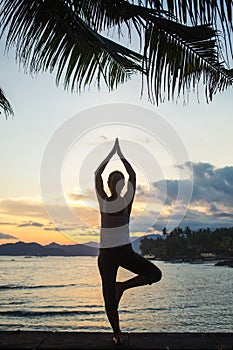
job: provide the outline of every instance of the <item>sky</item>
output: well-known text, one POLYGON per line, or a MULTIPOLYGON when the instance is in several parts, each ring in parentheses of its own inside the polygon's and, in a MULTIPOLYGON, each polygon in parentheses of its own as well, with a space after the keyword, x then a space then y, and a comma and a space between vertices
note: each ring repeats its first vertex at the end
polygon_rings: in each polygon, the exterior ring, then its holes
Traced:
MULTIPOLYGON (((6 56, 2 41, 0 47, 1 77, 0 84, 13 107, 15 115, 6 120, 2 114, 0 120, 0 159, 1 163, 0 214, 0 244, 20 241, 47 244, 54 241, 61 244, 81 243, 99 240, 99 224, 100 220, 94 187, 94 172, 113 145, 115 137, 119 137, 123 153, 132 164, 137 174, 137 189, 131 219, 131 235, 135 237, 151 233, 161 233, 162 227, 167 227, 168 231, 177 226, 184 227, 188 225, 191 229, 226 227, 232 226, 233 212, 233 169, 232 154, 233 106, 232 89, 216 94, 212 102, 207 105, 200 86, 199 102, 195 94, 191 93, 189 103, 184 105, 181 97, 177 102, 170 101, 157 106, 150 103, 145 93, 141 98, 141 79, 136 76, 110 93, 104 86, 100 91, 94 86, 80 94, 64 91, 62 83, 58 88, 55 83, 55 75, 48 72, 32 77, 24 72, 15 61, 13 50, 6 56)), ((115 156, 107 168, 104 177, 105 184, 109 172, 117 168, 125 171, 119 159, 115 156)))

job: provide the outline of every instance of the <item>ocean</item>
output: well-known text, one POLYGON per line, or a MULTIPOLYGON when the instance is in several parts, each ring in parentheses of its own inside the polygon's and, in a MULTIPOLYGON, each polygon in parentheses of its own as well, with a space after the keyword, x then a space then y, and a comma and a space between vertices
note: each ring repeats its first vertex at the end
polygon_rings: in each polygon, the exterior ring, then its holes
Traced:
MULTIPOLYGON (((97 265, 97 257, 18 257, 0 256, 0 330, 19 330, 66 331, 111 331, 104 309, 101 287, 101 282, 97 265)), ((193 264, 185 263, 167 263, 160 261, 153 261, 161 270, 163 274, 162 280, 156 284, 136 288, 126 291, 121 301, 119 313, 122 331, 127 332, 233 332, 233 268, 214 266, 214 263, 193 264)), ((119 268, 118 281, 134 276, 129 272, 119 268)))

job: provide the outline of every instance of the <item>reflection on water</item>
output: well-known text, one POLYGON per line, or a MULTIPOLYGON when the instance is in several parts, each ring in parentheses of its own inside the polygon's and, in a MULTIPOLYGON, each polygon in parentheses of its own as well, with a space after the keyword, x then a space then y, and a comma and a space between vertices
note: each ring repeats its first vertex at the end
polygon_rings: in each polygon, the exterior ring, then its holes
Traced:
MULTIPOLYGON (((89 331, 109 331, 110 327, 105 314, 101 290, 101 283, 97 266, 97 257, 49 257, 25 259, 24 257, 0 257, 0 300, 1 304, 0 315, 0 330, 22 329, 27 330, 66 330, 89 331)), ((178 264, 155 262, 163 273, 163 278, 159 283, 128 290, 122 299, 120 307, 120 315, 121 323, 123 331, 152 332, 232 332, 233 301, 233 290, 232 285, 233 269, 224 267, 216 267, 212 264, 178 264)), ((118 279, 122 280, 133 276, 127 271, 119 269, 118 279)))

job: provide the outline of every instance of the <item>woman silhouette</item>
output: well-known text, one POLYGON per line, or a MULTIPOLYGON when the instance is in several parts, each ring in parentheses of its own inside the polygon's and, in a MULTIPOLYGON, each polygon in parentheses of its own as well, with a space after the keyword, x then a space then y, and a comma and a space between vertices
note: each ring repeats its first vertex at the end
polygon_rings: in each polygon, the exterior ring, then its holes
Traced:
POLYGON ((132 167, 123 155, 120 148, 118 139, 116 139, 113 148, 97 169, 95 173, 95 181, 96 191, 100 209, 101 217, 100 244, 98 260, 98 265, 102 281, 102 287, 106 313, 114 333, 113 338, 113 342, 118 345, 123 343, 119 322, 118 306, 123 293, 128 289, 158 282, 162 276, 160 269, 151 262, 135 252, 132 247, 129 235, 129 222, 132 205, 134 199, 136 184, 136 175, 132 167), (117 153, 123 164, 129 176, 127 186, 127 190, 123 197, 120 195, 125 183, 124 175, 119 171, 111 172, 108 178, 108 184, 111 194, 109 197, 104 190, 102 174, 107 164, 115 153, 117 153), (123 282, 116 282, 117 271, 120 266, 138 275, 123 282))

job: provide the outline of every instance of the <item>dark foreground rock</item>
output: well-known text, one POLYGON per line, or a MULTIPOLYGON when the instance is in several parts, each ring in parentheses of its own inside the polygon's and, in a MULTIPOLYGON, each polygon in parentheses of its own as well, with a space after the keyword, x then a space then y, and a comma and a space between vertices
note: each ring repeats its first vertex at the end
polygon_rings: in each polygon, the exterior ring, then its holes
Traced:
POLYGON ((233 260, 223 260, 225 261, 220 261, 215 264, 215 266, 222 266, 233 267, 233 260))

